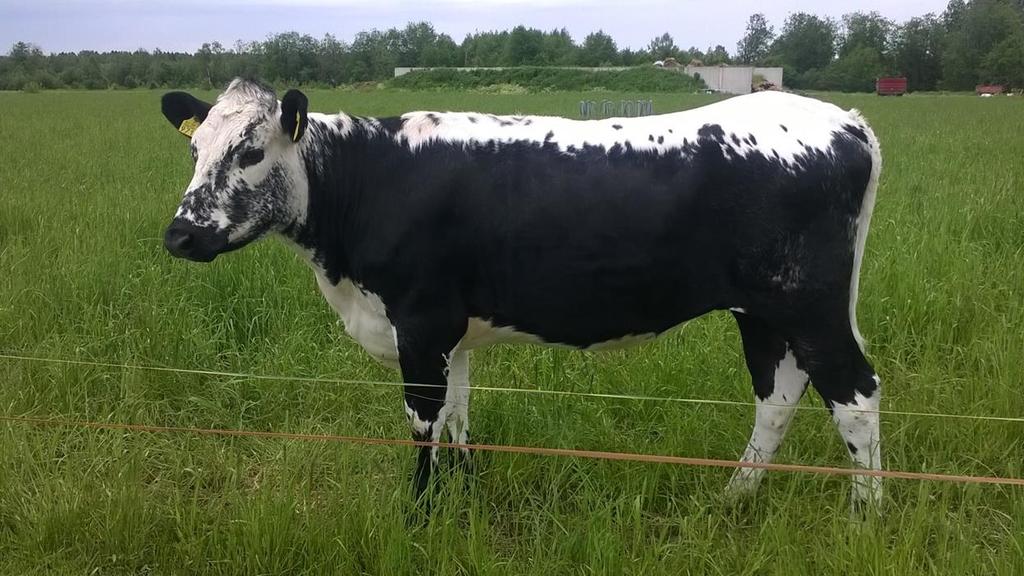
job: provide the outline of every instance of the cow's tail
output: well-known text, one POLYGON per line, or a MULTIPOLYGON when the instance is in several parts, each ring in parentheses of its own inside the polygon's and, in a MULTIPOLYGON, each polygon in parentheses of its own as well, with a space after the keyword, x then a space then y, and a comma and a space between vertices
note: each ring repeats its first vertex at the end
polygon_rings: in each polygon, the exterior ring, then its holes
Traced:
POLYGON ((856 110, 849 110, 849 116, 855 126, 861 129, 866 136, 866 145, 869 149, 871 160, 870 178, 865 189, 860 210, 855 222, 854 249, 854 258, 851 278, 849 308, 850 324, 852 332, 862 352, 864 348, 864 340, 858 328, 856 310, 862 260, 875 201, 882 165, 880 146, 877 138, 861 114, 856 110))

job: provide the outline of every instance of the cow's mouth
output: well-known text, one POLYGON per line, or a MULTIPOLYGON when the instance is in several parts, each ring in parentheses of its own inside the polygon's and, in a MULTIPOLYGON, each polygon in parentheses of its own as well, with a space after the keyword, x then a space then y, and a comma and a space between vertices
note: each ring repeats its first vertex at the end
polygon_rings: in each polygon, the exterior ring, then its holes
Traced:
POLYGON ((164 236, 164 246, 173 256, 199 262, 209 262, 215 259, 217 255, 229 249, 227 233, 210 228, 198 226, 182 219, 176 219, 168 226, 164 236))

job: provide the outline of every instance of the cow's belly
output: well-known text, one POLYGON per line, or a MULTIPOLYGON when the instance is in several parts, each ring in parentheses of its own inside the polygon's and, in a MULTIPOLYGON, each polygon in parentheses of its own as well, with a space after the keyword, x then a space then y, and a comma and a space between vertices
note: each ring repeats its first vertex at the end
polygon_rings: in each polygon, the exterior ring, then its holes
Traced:
POLYGON ((526 343, 554 347, 561 347, 597 351, 614 350, 638 345, 656 338, 658 334, 653 332, 633 334, 627 334, 609 339, 599 338, 585 344, 572 344, 545 340, 542 336, 521 331, 511 326, 496 326, 486 320, 478 318, 471 318, 465 335, 459 345, 459 349, 473 349, 496 344, 509 343, 526 343))
MULTIPOLYGON (((392 368, 399 368, 399 358, 395 337, 395 331, 386 314, 386 307, 377 295, 361 289, 350 281, 344 280, 333 286, 325 277, 318 273, 316 277, 320 290, 329 304, 342 319, 346 332, 370 355, 379 362, 392 368)), ((644 343, 658 336, 655 332, 624 335, 608 339, 600 339, 584 344, 573 344, 546 340, 541 336, 521 331, 511 326, 496 326, 482 318, 470 318, 465 334, 458 344, 458 349, 469 350, 504 343, 526 343, 546 346, 578 348, 594 351, 617 349, 644 343)))
POLYGON ((394 328, 387 317, 384 303, 376 295, 362 290, 347 279, 333 285, 321 275, 317 274, 317 281, 320 289, 326 300, 341 318, 348 334, 359 343, 364 350, 380 363, 393 368, 399 367, 394 328))

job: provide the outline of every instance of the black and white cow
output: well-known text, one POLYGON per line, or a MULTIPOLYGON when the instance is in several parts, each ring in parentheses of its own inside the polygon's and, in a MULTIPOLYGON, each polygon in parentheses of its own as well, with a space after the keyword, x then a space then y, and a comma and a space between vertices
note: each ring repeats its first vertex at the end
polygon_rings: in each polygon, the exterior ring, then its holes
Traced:
MULTIPOLYGON (((860 114, 811 99, 772 91, 738 97, 690 111, 640 118, 579 121, 555 117, 423 112, 381 119, 307 113, 307 97, 293 89, 279 102, 272 90, 254 81, 233 80, 212 106, 179 91, 165 94, 162 105, 167 120, 190 138, 195 171, 164 240, 173 255, 203 262, 274 232, 305 256, 327 301, 341 316, 349 333, 375 358, 402 371, 406 411, 415 439, 439 440, 446 428, 453 442, 468 443, 468 351, 499 342, 529 342, 593 350, 648 339, 712 310, 732 310, 738 323, 757 404, 754 430, 742 460, 770 462, 810 381, 825 401, 857 467, 880 468, 879 379, 865 358, 855 316, 859 272, 882 161, 877 140, 860 114)), ((854 502, 879 503, 882 489, 877 477, 854 477, 854 502)), ((423 491, 436 458, 436 449, 421 448, 413 481, 423 491)), ((754 490, 764 470, 740 469, 729 483, 734 493, 754 490)))

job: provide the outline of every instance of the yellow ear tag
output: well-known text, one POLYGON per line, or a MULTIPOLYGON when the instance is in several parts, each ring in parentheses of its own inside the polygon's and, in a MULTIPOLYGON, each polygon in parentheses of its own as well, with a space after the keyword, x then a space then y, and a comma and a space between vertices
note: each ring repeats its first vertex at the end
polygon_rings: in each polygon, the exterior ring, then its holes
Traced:
POLYGON ((198 127, 199 127, 200 123, 196 117, 192 117, 183 121, 179 126, 178 131, 182 134, 190 138, 193 136, 198 127))
POLYGON ((293 135, 293 142, 297 142, 299 138, 299 133, 301 125, 301 114, 298 112, 296 112, 296 126, 293 135))

